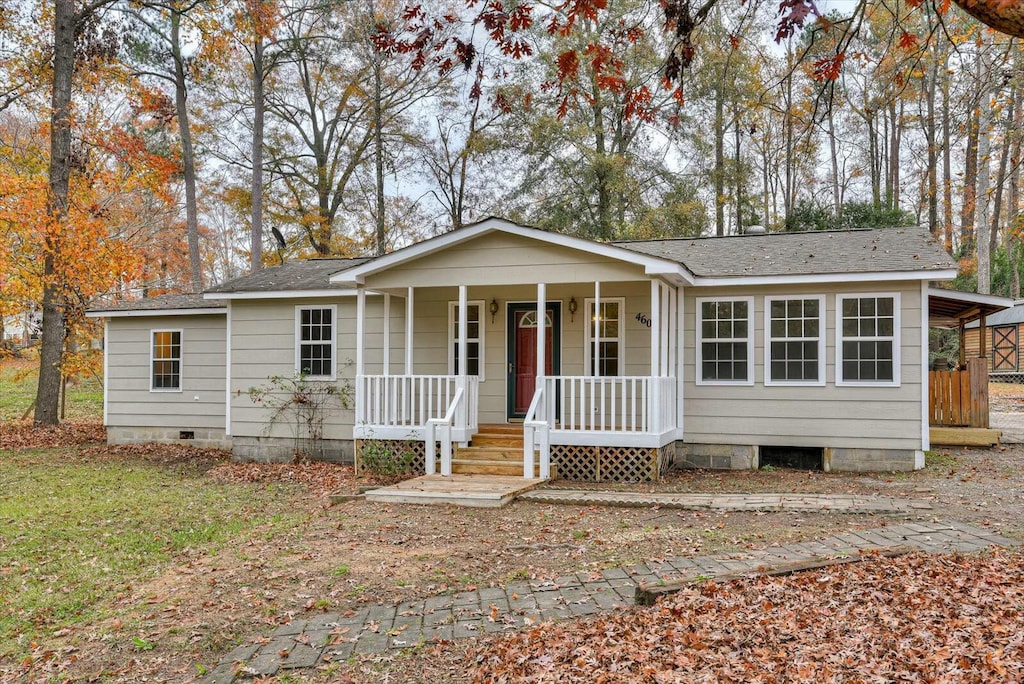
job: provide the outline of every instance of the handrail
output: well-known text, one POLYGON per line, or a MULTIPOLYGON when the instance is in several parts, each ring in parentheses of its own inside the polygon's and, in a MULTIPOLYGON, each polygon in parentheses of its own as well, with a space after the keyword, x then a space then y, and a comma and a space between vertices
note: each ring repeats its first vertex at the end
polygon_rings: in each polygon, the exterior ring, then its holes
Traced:
POLYGON ((534 452, 539 450, 540 462, 540 478, 545 479, 550 478, 550 425, 548 421, 536 419, 538 412, 542 412, 545 390, 545 381, 538 382, 531 403, 524 419, 524 478, 534 478, 534 452))
POLYGON ((437 429, 441 430, 441 476, 452 476, 452 425, 455 415, 464 395, 464 388, 459 387, 456 391, 451 402, 448 407, 444 417, 431 419, 426 422, 425 435, 425 472, 429 475, 434 474, 436 465, 435 442, 437 429))

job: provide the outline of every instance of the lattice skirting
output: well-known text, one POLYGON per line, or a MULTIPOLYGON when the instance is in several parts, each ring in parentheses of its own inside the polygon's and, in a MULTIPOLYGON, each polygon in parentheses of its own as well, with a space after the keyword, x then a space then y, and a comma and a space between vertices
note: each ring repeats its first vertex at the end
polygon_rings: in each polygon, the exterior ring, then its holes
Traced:
POLYGON ((670 444, 660 448, 632 447, 601 447, 570 445, 551 445, 551 462, 555 467, 559 477, 568 480, 598 482, 604 481, 623 482, 656 481, 665 473, 672 459, 675 444, 670 444))
MULTIPOLYGON (((389 440, 373 439, 367 440, 355 439, 355 468, 357 477, 362 473, 363 461, 363 450, 369 446, 383 449, 394 459, 398 461, 407 453, 411 453, 412 457, 408 472, 415 475, 421 475, 425 473, 425 442, 412 440, 389 440)), ((440 444, 437 448, 439 454, 440 444)))

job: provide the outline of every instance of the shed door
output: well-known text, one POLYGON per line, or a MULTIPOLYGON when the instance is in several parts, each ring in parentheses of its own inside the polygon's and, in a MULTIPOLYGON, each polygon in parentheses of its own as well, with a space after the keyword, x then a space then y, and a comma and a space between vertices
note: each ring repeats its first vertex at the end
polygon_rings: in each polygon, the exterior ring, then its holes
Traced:
POLYGON ((1002 371, 1018 371, 1018 329, 1016 325, 992 327, 992 370, 997 372, 1002 371))

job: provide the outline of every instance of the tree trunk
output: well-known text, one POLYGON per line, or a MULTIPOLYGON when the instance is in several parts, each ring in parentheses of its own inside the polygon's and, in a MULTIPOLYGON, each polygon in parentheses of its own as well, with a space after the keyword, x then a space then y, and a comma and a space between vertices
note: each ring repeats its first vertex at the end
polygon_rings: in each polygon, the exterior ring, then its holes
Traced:
POLYGON ((834 115, 835 97, 834 84, 830 89, 827 114, 828 134, 830 153, 833 209, 836 219, 837 228, 842 226, 842 201, 840 191, 838 152, 834 115))
MULTIPOLYGON (((1019 257, 1020 247, 1017 233, 1020 228, 1019 219, 1020 186, 1021 140, 1020 130, 1024 122, 1024 116, 1022 112, 1021 91, 1016 89, 1016 115, 1010 136, 1012 136, 1008 201, 1008 229, 1004 232, 1005 246, 1008 261, 1011 267, 1010 297, 1014 299, 1020 298, 1021 286, 1019 257)), ((1015 62, 1019 63, 1019 57, 1015 56, 1015 62)))
POLYGON ((938 221, 938 211, 937 150, 935 104, 938 74, 938 59, 937 54, 932 62, 929 78, 925 92, 926 104, 925 133, 927 148, 927 192, 928 226, 930 231, 936 238, 940 237, 938 221))
POLYGON ((194 156, 187 105, 187 87, 183 56, 181 50, 180 25, 182 15, 178 4, 171 7, 171 47, 174 71, 176 113, 178 120, 181 143, 186 212, 186 227, 192 292, 201 292, 203 288, 198 226, 198 215, 196 193, 196 177, 194 156))
POLYGON ((716 236, 723 236, 725 232, 724 195, 725 191, 724 152, 724 95, 720 84, 715 90, 714 140, 715 148, 715 163, 713 172, 715 200, 716 236))
POLYGON ((735 219, 736 223, 735 230, 736 234, 743 234, 744 228, 742 216, 743 195, 742 180, 743 182, 741 148, 741 129, 739 117, 739 113, 738 108, 734 110, 734 134, 735 150, 734 159, 735 167, 734 171, 735 175, 735 219))
POLYGON ((940 35, 939 44, 943 50, 941 74, 943 74, 942 83, 943 106, 942 111, 942 136, 943 144, 942 148, 943 164, 943 205, 944 243, 947 250, 952 254, 953 246, 953 213, 952 190, 951 153, 951 127, 949 109, 950 108, 948 62, 949 53, 945 49, 946 45, 944 37, 940 35))
POLYGON ((382 101, 381 53, 375 50, 374 57, 374 88, 373 111, 375 182, 376 187, 375 208, 375 254, 379 256, 386 253, 386 235, 384 179, 384 152, 382 120, 382 101))
POLYGON ((1011 36, 1024 37, 1024 3, 1002 0, 954 0, 954 2, 966 12, 985 24, 1001 32, 1011 36))
POLYGON ((989 212, 990 205, 988 196, 990 183, 991 123, 991 112, 986 84, 989 82, 990 66, 983 48, 979 61, 978 83, 982 85, 978 122, 978 154, 977 187, 975 218, 975 227, 977 242, 977 292, 988 295, 991 291, 991 264, 989 212))
POLYGON ((976 249, 976 237, 974 229, 974 217, 977 201, 978 152, 979 134, 979 107, 976 102, 968 113, 966 147, 965 145, 964 183, 961 212, 961 242, 964 254, 969 255, 976 249))
POLYGON ((63 293, 59 283, 54 281, 61 256, 62 243, 61 234, 67 227, 72 132, 71 115, 72 84, 75 67, 75 43, 76 27, 81 18, 75 12, 74 0, 54 0, 53 79, 51 98, 51 116, 48 211, 52 229, 47 232, 43 257, 44 283, 42 297, 41 345, 39 375, 35 405, 34 422, 38 425, 56 425, 59 421, 58 409, 61 384, 65 329, 63 293))
POLYGON ((996 176, 996 184, 994 194, 992 216, 990 230, 990 254, 995 252, 999 243, 1004 185, 1006 180, 1011 145, 1010 138, 1013 133, 1013 127, 1016 117, 1017 97, 1018 93, 1016 87, 1012 87, 1010 93, 1010 101, 1007 113, 1005 129, 999 163, 996 176))
POLYGON ((262 269, 263 251, 263 158, 265 115, 265 103, 264 82, 265 74, 264 59, 265 45, 263 35, 258 35, 255 40, 253 52, 253 70, 252 83, 254 112, 253 116, 252 161, 250 259, 250 270, 254 272, 262 269))

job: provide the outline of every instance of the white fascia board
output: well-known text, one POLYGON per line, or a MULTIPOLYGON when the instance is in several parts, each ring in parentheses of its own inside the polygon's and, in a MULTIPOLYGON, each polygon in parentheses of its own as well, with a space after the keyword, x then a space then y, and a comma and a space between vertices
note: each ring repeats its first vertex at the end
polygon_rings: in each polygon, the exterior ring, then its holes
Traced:
POLYGON ((918 281, 951 280, 956 277, 957 271, 953 269, 938 271, 843 273, 807 275, 793 275, 742 277, 695 277, 693 285, 699 287, 715 287, 790 284, 853 283, 895 281, 918 281))
POLYGON ((951 290, 929 286, 926 291, 928 297, 937 297, 977 304, 985 304, 1007 308, 1011 308, 1016 304, 1012 298, 951 290))
POLYGON ((490 219, 478 224, 432 238, 333 275, 330 279, 330 283, 343 283, 362 284, 366 276, 377 273, 409 260, 417 259, 488 233, 498 231, 643 266, 648 275, 674 276, 692 284, 692 276, 677 262, 646 255, 623 248, 558 233, 523 227, 502 219, 490 219))
POLYGON ((292 299, 311 298, 344 297, 355 296, 356 292, 353 288, 352 289, 307 290, 224 292, 204 293, 204 299, 217 300, 245 300, 268 299, 292 299))
POLYGON ((164 309, 142 310, 131 310, 91 311, 86 313, 87 318, 143 317, 162 316, 207 315, 226 315, 226 308, 191 308, 187 309, 164 309))

